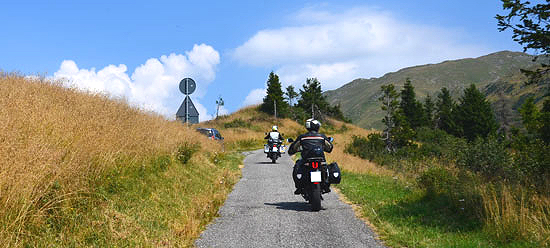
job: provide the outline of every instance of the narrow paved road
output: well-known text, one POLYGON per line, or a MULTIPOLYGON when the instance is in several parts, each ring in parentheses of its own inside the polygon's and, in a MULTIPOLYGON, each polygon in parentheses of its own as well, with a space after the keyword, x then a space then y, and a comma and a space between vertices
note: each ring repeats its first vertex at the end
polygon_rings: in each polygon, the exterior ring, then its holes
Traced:
POLYGON ((249 154, 245 159, 242 177, 228 197, 224 206, 219 210, 220 217, 210 224, 195 243, 196 247, 384 247, 374 237, 373 232, 360 220, 356 218, 350 206, 340 201, 335 192, 323 195, 322 210, 318 212, 311 212, 310 207, 301 196, 293 195, 294 186, 291 176, 293 162, 286 154, 273 165, 260 149, 249 154))

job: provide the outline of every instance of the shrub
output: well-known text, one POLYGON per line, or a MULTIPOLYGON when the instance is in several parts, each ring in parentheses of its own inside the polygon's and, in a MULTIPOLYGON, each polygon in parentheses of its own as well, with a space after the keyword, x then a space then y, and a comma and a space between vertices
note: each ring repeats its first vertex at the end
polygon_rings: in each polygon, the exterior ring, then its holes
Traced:
POLYGON ((513 159, 516 171, 525 177, 525 183, 529 184, 535 187, 537 191, 549 193, 550 187, 550 145, 545 145, 543 141, 539 140, 532 141, 519 144, 517 141, 512 143, 514 151, 513 159))
POLYGON ((232 121, 224 123, 224 127, 227 128, 238 128, 240 127, 245 128, 249 128, 251 127, 251 123, 243 120, 239 118, 237 118, 232 121))
POLYGON ((480 173, 488 179, 492 180, 499 179, 516 179, 520 176, 518 172, 512 165, 512 158, 503 143, 493 136, 491 136, 486 139, 478 138, 469 144, 458 154, 457 165, 460 167, 468 169, 474 172, 480 173))
POLYGON ((187 164, 190 159, 191 159, 192 155, 200 149, 200 145, 198 144, 183 143, 182 145, 178 146, 177 152, 176 154, 176 158, 182 165, 187 164))
POLYGON ((450 192, 458 182, 458 178, 453 175, 446 169, 442 167, 437 166, 428 169, 421 175, 417 178, 417 182, 420 187, 426 190, 428 195, 435 195, 450 192))
POLYGON ((379 133, 371 133, 366 138, 358 136, 352 136, 352 142, 347 145, 346 146, 345 152, 365 159, 374 160, 378 156, 384 153, 385 145, 384 141, 379 133))

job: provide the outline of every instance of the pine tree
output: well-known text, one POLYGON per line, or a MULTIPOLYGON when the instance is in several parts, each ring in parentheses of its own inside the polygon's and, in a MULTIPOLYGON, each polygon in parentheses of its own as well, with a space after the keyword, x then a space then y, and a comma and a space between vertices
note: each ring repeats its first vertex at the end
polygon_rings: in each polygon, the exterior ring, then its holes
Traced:
POLYGON ((384 112, 384 117, 382 121, 386 126, 383 132, 383 136, 386 146, 386 150, 393 153, 396 149, 394 134, 397 123, 396 113, 397 113, 399 105, 398 99, 399 95, 395 90, 394 84, 390 84, 381 86, 382 96, 378 99, 382 104, 381 108, 384 112))
POLYGON ((401 97, 400 108, 406 120, 411 128, 416 129, 423 125, 424 111, 420 102, 416 100, 415 92, 410 79, 407 79, 403 89, 401 92, 401 97))
POLYGON ((290 118, 291 118, 297 121, 298 119, 298 111, 296 111, 295 102, 296 98, 299 96, 297 92, 295 91, 294 86, 290 85, 286 88, 285 96, 286 95, 285 99, 287 100, 289 107, 289 112, 290 118))
POLYGON ((285 99, 286 98, 287 99, 289 106, 294 106, 294 102, 297 97, 299 96, 297 92, 295 90, 294 86, 290 85, 286 88, 285 96, 286 95, 285 99))
POLYGON ((424 116, 425 121, 425 125, 430 128, 434 128, 435 126, 434 114, 435 110, 435 105, 430 95, 428 94, 425 99, 423 104, 425 117, 424 116))
POLYGON ((538 132, 539 120, 539 116, 540 114, 534 102, 535 101, 534 97, 530 96, 532 97, 527 98, 525 102, 519 109, 520 115, 521 115, 524 126, 527 130, 528 133, 533 134, 537 133, 538 132))
POLYGON ((436 113, 435 117, 436 127, 440 129, 445 131, 450 134, 455 134, 456 125, 453 118, 452 113, 456 106, 456 105, 451 96, 449 90, 444 87, 438 95, 438 98, 436 104, 436 113))
POLYGON ((456 119, 456 123, 459 128, 459 135, 471 141, 478 137, 486 138, 489 134, 495 134, 498 127, 494 114, 490 104, 482 93, 478 90, 474 84, 471 84, 471 86, 465 89, 463 95, 460 99, 460 104, 453 113, 453 114, 456 119))
POLYGON ((303 89, 300 89, 300 98, 298 101, 297 106, 302 109, 307 113, 311 113, 313 108, 314 113, 316 119, 322 119, 322 114, 330 114, 328 110, 329 105, 325 97, 322 93, 321 87, 321 83, 315 78, 308 78, 303 86, 303 89))
POLYGON ((395 152, 399 148, 405 146, 410 145, 411 141, 415 134, 411 128, 400 110, 398 98, 400 94, 396 92, 393 84, 381 86, 382 96, 378 99, 382 104, 382 109, 384 112, 384 117, 382 121, 386 127, 383 132, 383 138, 386 144, 386 150, 390 152, 395 152))
POLYGON ((271 72, 267 81, 267 93, 263 100, 263 102, 260 107, 261 111, 272 115, 275 114, 275 108, 274 104, 276 104, 277 117, 285 117, 287 113, 288 109, 288 102, 284 101, 283 92, 281 88, 281 84, 279 81, 279 77, 273 72, 271 72))

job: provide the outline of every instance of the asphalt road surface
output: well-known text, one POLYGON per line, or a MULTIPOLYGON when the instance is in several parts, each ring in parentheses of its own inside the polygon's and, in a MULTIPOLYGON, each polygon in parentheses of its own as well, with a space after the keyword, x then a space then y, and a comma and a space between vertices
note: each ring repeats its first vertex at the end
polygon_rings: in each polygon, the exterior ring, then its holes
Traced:
POLYGON ((244 161, 244 167, 242 171, 242 179, 237 183, 219 212, 220 217, 210 224, 195 243, 196 247, 383 247, 375 238, 373 233, 364 222, 356 218, 351 207, 339 200, 337 195, 334 191, 323 195, 322 208, 320 212, 311 212, 310 207, 301 196, 293 195, 294 185, 291 174, 293 163, 289 156, 285 154, 274 164, 264 155, 263 150, 258 150, 248 154, 244 161))

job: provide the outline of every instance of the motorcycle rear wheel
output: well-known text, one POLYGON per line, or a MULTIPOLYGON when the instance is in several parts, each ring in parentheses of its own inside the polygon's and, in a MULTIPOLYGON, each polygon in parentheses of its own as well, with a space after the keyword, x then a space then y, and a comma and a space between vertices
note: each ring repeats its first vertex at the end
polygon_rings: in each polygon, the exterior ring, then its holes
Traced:
POLYGON ((312 187, 310 197, 310 202, 312 209, 312 211, 319 211, 321 208, 321 189, 320 184, 313 184, 312 187))

